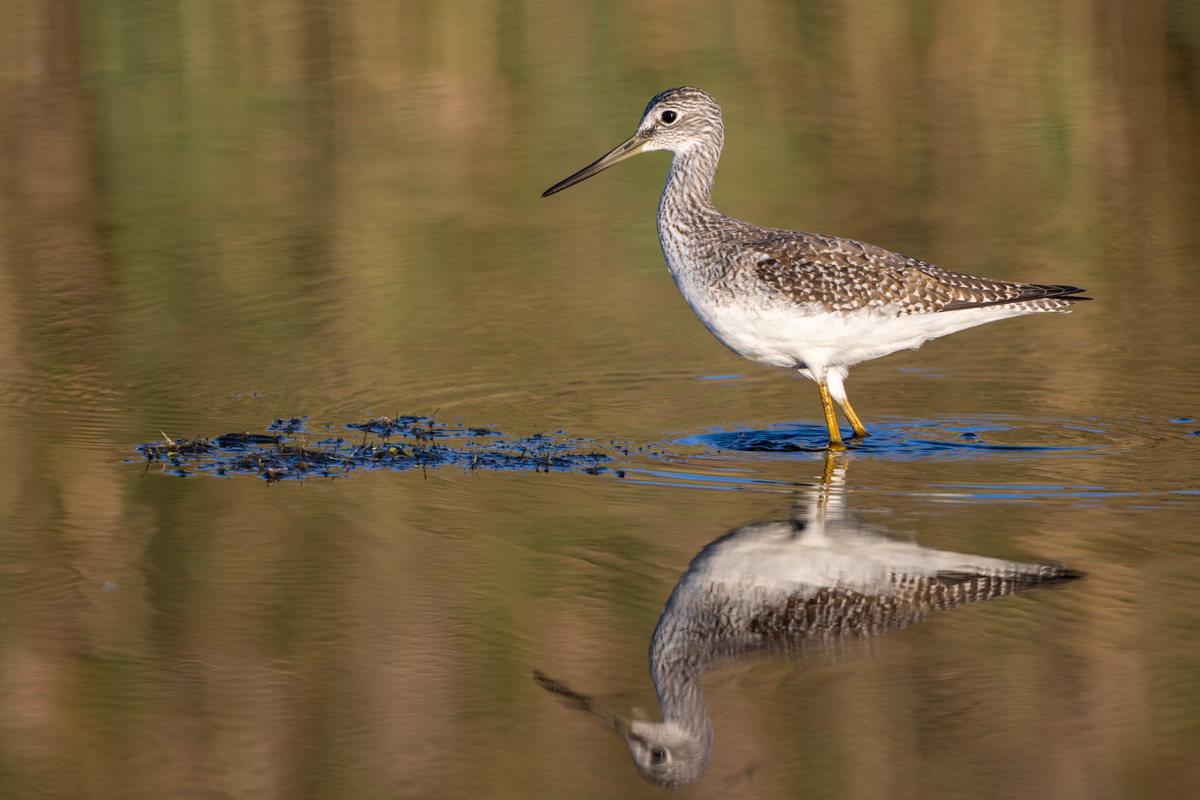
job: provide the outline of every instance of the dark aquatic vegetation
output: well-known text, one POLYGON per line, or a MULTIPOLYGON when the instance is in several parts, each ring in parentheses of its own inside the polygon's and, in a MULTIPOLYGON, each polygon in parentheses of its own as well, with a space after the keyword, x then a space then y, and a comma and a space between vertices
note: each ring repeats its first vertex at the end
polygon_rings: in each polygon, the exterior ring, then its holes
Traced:
MULTIPOLYGON (((538 434, 511 438, 487 426, 445 425, 430 417, 413 415, 346 423, 344 429, 355 432, 351 438, 336 437, 313 440, 302 418, 276 419, 267 428, 274 433, 228 433, 209 439, 172 439, 164 434, 163 440, 136 446, 148 463, 162 463, 165 472, 182 477, 198 472, 216 475, 253 474, 269 482, 342 477, 357 471, 377 469, 402 470, 458 467, 465 470, 532 471, 579 471, 597 475, 610 471, 605 465, 615 458, 585 439, 570 439, 560 434, 538 434)), ((616 454, 622 448, 612 443, 608 447, 616 454)))

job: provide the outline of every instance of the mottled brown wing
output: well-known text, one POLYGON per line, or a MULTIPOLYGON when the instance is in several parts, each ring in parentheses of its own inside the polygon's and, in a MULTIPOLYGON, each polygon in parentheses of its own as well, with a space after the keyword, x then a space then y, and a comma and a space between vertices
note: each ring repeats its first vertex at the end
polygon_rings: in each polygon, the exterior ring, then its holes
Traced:
POLYGON ((888 306, 900 314, 929 313, 1028 302, 1032 307, 1053 310, 1087 298, 1074 297, 1083 290, 1069 286, 1049 286, 989 280, 956 273, 864 243, 822 235, 781 232, 763 240, 743 244, 743 254, 753 262, 749 265, 763 284, 785 294, 798 303, 817 303, 834 312, 888 306))
POLYGON ((1002 305, 1025 304, 1050 310, 1066 307, 1076 301, 1092 299, 1080 296, 1084 289, 1067 285, 1046 285, 996 281, 972 277, 926 265, 923 270, 937 280, 943 286, 953 288, 955 298, 938 310, 946 311, 1002 305))

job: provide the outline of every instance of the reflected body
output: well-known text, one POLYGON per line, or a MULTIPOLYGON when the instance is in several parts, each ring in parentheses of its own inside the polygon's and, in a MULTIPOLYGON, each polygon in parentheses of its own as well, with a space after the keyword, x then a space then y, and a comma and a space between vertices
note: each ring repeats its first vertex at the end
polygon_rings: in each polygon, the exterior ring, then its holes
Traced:
POLYGON ((648 781, 665 786, 680 786, 697 780, 707 767, 714 735, 700 681, 706 671, 757 656, 786 654, 812 644, 881 633, 914 623, 937 611, 1078 577, 1078 573, 1056 564, 1015 562, 929 548, 892 539, 847 517, 842 508, 843 496, 825 485, 808 508, 788 520, 747 525, 709 544, 695 557, 668 599, 650 644, 650 667, 663 721, 626 720, 600 704, 539 673, 538 683, 595 715, 626 740, 639 771, 648 781))
POLYGON ((1027 284, 979 278, 948 271, 874 246, 847 239, 756 226, 719 214, 711 203, 711 189, 723 143, 721 110, 711 96, 695 87, 680 87, 658 94, 647 107, 633 136, 592 164, 547 190, 542 196, 554 194, 642 151, 669 150, 675 153, 657 212, 658 234, 668 269, 685 300, 708 330, 736 354, 764 364, 795 369, 818 383, 831 449, 844 448, 831 401, 838 401, 858 439, 868 433, 847 400, 844 384, 849 366, 903 349, 915 349, 928 340, 991 321, 1038 312, 1064 311, 1080 299, 1081 289, 1072 286, 1027 284))

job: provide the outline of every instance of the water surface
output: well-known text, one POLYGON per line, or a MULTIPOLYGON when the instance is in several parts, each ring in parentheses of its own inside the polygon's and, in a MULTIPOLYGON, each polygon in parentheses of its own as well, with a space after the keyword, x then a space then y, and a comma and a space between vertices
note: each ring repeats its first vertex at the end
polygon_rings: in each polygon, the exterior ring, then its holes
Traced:
POLYGON ((949 610, 856 646, 735 663, 704 677, 715 737, 708 771, 685 791, 697 797, 927 797, 1192 798, 1199 783, 1200 433, 1199 28, 1173 4, 938 6, 929 4, 506 6, 368 2, 321 10, 236 2, 213 8, 104 2, 70 11, 15 6, 0 13, 0 407, 0 795, 16 797, 652 797, 663 791, 642 781, 620 741, 534 683, 537 668, 623 714, 657 709, 646 661, 655 624, 681 574, 706 544, 757 522, 786 519, 829 479, 817 393, 808 380, 737 359, 708 335, 679 298, 661 262, 652 219, 668 156, 645 155, 546 201, 539 193, 627 137, 652 94, 683 82, 706 87, 723 105, 728 140, 714 198, 722 212, 757 223, 855 237, 968 274, 1085 286, 1096 300, 1067 315, 1038 315, 969 330, 854 369, 847 387, 872 436, 837 463, 846 513, 900 543, 987 558, 1064 564, 1087 578, 949 610), (277 418, 303 417, 311 439, 361 436, 344 425, 405 414, 527 438, 542 434, 614 455, 607 472, 472 469, 462 464, 269 482, 251 474, 177 476, 134 451, 138 443, 264 431, 277 418))

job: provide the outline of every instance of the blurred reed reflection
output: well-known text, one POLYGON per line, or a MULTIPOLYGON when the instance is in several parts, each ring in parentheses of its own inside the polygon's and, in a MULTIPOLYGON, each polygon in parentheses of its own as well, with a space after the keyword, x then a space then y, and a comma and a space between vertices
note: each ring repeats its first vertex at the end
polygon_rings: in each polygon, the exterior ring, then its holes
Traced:
POLYGON ((748 524, 710 543, 693 559, 666 603, 650 645, 650 667, 663 721, 627 720, 598 702, 537 671, 534 677, 542 687, 596 716, 626 741, 640 774, 652 783, 675 788, 698 780, 707 767, 715 736, 700 682, 705 672, 755 657, 784 656, 815 646, 830 647, 842 640, 885 633, 920 621, 935 612, 1080 577, 1079 573, 1057 564, 1017 562, 930 548, 888 537, 886 529, 857 522, 847 509, 843 492, 846 468, 829 455, 822 483, 799 497, 788 520, 748 524))
MULTIPOLYGON (((685 82, 711 87, 731 121, 716 203, 739 218, 866 239, 958 269, 1031 280, 1068 273, 1096 291, 1095 310, 1049 332, 1023 325, 954 342, 954 378, 883 368, 870 406, 880 420, 956 419, 962 409, 1063 421, 1114 446, 1101 458, 859 460, 855 480, 879 490, 877 512, 909 520, 927 543, 970 552, 978 505, 989 504, 988 541, 1061 558, 1102 578, 1056 594, 1057 611, 972 625, 972 608, 890 639, 908 660, 856 662, 865 672, 776 713, 773 693, 708 692, 721 743, 697 792, 718 792, 723 759, 759 752, 780 766, 755 797, 1194 797, 1200 723, 1195 455, 1196 365, 1200 354, 1200 16, 1179 0, 1105 0, 1099 3, 787 2, 437 3, 411 1, 0 3, 0 500, 0 797, 177 798, 628 797, 639 788, 615 747, 568 773, 557 760, 565 711, 548 701, 531 720, 524 703, 530 663, 603 685, 591 655, 637 652, 681 568, 715 532, 763 515, 763 497, 567 476, 490 479, 402 475, 267 489, 253 481, 144 478, 128 447, 159 435, 195 436, 256 427, 283 413, 336 424, 368 414, 434 413, 527 433, 558 430, 660 450, 664 436, 796 422, 798 385, 772 376, 697 381, 746 369, 701 332, 654 253, 653 205, 666 163, 649 156, 567 202, 547 205, 537 194, 582 152, 600 151, 652 93, 685 82), (995 650, 978 652, 938 632, 961 633, 995 650), (826 732, 800 749, 784 730, 826 732)), ((742 452, 722 464, 769 481, 794 480, 797 460, 742 452)), ((609 660, 612 671, 644 685, 639 666, 609 660)), ((758 677, 790 664, 757 662, 758 677)))
MULTIPOLYGON (((1106 298, 1104 314, 1053 334, 1061 351, 1138 338, 1160 348, 1193 346, 1195 320, 1163 311, 1153 297, 1200 297, 1190 255, 1196 251, 1200 22, 1167 0, 1104 3, 1103 13, 1070 4, 833 3, 829 4, 697 2, 684 15, 675 3, 553 4, 358 2, 325 7, 291 3, 140 4, 108 0, 86 4, 10 3, 0 8, 0 397, 123 406, 133 428, 152 430, 203 391, 207 408, 235 391, 288 392, 329 406, 357 387, 378 383, 381 361, 410 376, 426 374, 444 404, 446 384, 556 381, 564 368, 708 368, 716 353, 675 299, 654 253, 648 185, 660 184, 661 164, 639 165, 575 202, 548 208, 536 195, 576 154, 605 146, 611 130, 632 124, 630 104, 681 81, 711 87, 732 120, 717 204, 738 218, 868 240, 958 270, 1032 280, 1066 273, 1106 298), (308 388, 313 372, 325 376, 333 399, 308 388), (1111 291, 1135 271, 1140 292, 1111 291)), ((1077 375, 1034 363, 1054 391, 1113 391, 1106 369, 1077 375)), ((1142 371, 1141 353, 1117 346, 1102 354, 1112 371, 1142 371)), ((661 420, 675 410, 664 400, 648 411, 661 420)))

